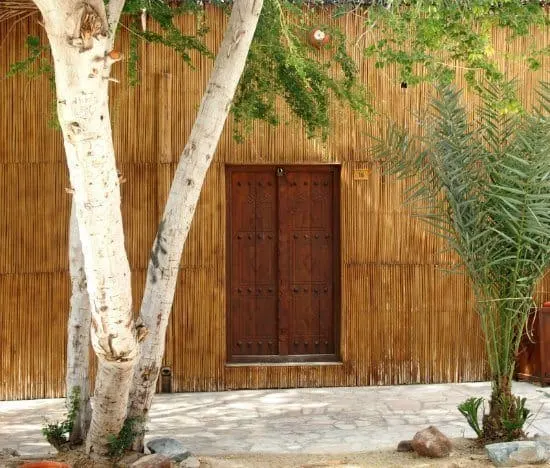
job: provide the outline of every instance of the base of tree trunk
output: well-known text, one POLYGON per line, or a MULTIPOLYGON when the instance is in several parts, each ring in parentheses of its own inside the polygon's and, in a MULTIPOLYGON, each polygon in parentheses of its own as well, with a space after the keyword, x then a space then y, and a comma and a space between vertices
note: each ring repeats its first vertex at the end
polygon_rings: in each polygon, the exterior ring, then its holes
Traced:
POLYGON ((524 409, 521 404, 520 398, 513 395, 511 382, 508 377, 502 377, 497 382, 493 382, 492 394, 489 402, 490 408, 489 413, 483 416, 483 436, 484 442, 492 442, 516 440, 525 438, 525 434, 522 428, 525 420, 524 409))

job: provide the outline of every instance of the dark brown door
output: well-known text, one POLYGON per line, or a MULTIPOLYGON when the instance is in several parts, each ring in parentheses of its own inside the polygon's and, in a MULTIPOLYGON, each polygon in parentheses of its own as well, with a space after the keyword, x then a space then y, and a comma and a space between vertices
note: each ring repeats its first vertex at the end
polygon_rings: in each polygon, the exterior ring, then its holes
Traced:
POLYGON ((252 167, 229 167, 228 172, 228 297, 228 354, 231 361, 271 361, 335 359, 337 347, 337 316, 339 265, 337 252, 338 242, 338 169, 333 166, 298 166, 276 167, 256 166, 252 167))
POLYGON ((232 356, 245 355, 278 355, 277 308, 278 301, 277 294, 277 188, 275 172, 230 171, 230 211, 229 215, 230 237, 230 322, 230 352, 232 356))

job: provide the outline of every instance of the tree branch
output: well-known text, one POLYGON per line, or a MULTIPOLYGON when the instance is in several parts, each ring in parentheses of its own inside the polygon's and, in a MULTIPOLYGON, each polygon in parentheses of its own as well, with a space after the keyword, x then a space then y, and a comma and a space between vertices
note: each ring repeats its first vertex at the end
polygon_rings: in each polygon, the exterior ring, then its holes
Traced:
POLYGON ((55 8, 57 5, 57 1, 55 0, 33 0, 33 2, 38 8, 44 16, 44 13, 55 8))
POLYGON ((55 17, 62 12, 69 11, 73 9, 78 2, 78 0, 69 0, 62 2, 58 0, 32 0, 32 3, 34 3, 40 12, 46 22, 48 18, 55 17))
POLYGON ((117 27, 125 2, 125 0, 110 0, 107 6, 107 14, 109 30, 109 36, 108 41, 109 49, 113 47, 116 35, 117 27))

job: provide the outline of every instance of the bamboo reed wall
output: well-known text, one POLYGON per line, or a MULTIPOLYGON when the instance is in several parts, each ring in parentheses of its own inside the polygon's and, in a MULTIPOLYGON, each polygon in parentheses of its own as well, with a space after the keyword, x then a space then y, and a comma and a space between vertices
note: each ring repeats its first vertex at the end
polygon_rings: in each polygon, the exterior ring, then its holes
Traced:
MULTIPOLYGON (((335 129, 326 143, 307 140, 299 126, 272 128, 257 124, 244 145, 233 142, 230 123, 224 133, 207 179, 184 253, 171 322, 168 331, 165 363, 173 369, 173 391, 194 391, 248 388, 310 386, 341 386, 473 381, 486 377, 483 347, 471 292, 465 278, 440 271, 455 260, 450 255, 441 253, 443 244, 429 233, 402 205, 403 183, 380 174, 369 159, 369 135, 377 135, 380 119, 367 123, 355 120, 348 111, 334 107, 335 129), (341 243, 342 287, 341 322, 341 364, 317 365, 226 366, 225 328, 225 164, 292 164, 341 163, 341 243), (354 169, 370 169, 369 180, 354 180, 354 169)), ((65 333, 70 291, 66 251, 70 198, 64 189, 69 185, 60 134, 46 127, 53 95, 45 78, 31 81, 22 76, 0 80, 0 374, 0 399, 56 397, 64 394, 65 333)), ((195 70, 188 68, 174 53, 159 46, 141 45, 141 84, 132 90, 124 84, 112 86, 112 114, 118 163, 128 182, 122 186, 127 249, 133 273, 134 301, 139 306, 149 253, 178 158, 195 117, 195 113, 213 63, 194 55, 195 70)), ((395 71, 375 69, 373 62, 363 58, 360 51, 372 38, 360 34, 362 19, 351 16, 339 20, 351 38, 360 38, 354 52, 381 116, 389 116, 416 129, 416 122, 411 112, 420 112, 426 101, 427 87, 400 88, 395 71)), ((4 75, 11 63, 26 57, 24 42, 28 34, 44 35, 34 16, 15 24, 0 24, 0 75, 4 75)), ((216 51, 226 22, 221 11, 209 6, 206 13, 209 26, 208 45, 216 51)), ((504 66, 521 81, 526 97, 543 72, 530 73, 511 62, 504 66)), ((517 56, 526 46, 523 40, 513 40, 504 32, 494 36, 496 49, 517 56)), ((196 26, 194 17, 181 17, 181 28, 190 31, 196 26)), ((549 32, 537 32, 539 45, 549 44, 549 32)), ((113 71, 125 83, 125 68, 119 63, 113 71)), ((123 31, 121 49, 127 50, 128 36, 123 31)))

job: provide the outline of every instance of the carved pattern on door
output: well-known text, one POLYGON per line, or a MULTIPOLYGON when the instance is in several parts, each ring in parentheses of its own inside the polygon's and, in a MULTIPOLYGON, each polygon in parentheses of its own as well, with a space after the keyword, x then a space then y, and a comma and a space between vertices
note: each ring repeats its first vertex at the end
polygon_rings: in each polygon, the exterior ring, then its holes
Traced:
POLYGON ((339 266, 338 253, 338 168, 334 166, 288 166, 283 168, 254 166, 256 167, 229 167, 227 173, 228 197, 228 328, 228 359, 232 361, 247 360, 314 360, 318 357, 335 357, 337 352, 337 323, 339 266))

